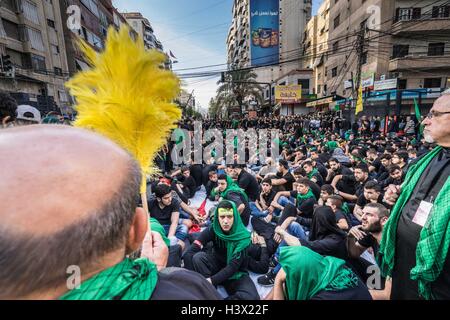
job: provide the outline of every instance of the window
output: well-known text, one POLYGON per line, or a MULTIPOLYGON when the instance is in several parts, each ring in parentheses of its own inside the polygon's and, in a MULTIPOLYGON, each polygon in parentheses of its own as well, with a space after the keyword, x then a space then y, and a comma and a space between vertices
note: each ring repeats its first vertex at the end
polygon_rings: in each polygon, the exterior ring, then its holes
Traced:
POLYGON ((99 17, 99 12, 97 2, 96 0, 80 0, 98 19, 99 17))
POLYGON ((398 89, 406 89, 407 87, 407 79, 398 79, 398 89))
POLYGON ((31 46, 32 48, 39 51, 45 51, 43 41, 42 35, 40 31, 38 30, 27 27, 27 33, 29 42, 30 40, 31 46))
POLYGON ((319 85, 321 84, 317 85, 317 93, 320 94, 321 92, 321 85, 319 85))
POLYGON ((428 56, 440 56, 444 55, 445 43, 429 43, 428 48, 428 56))
POLYGON ((33 70, 38 71, 46 71, 46 68, 45 57, 39 56, 40 55, 31 54, 31 61, 33 70))
POLYGON ((424 88, 440 88, 441 86, 441 78, 425 78, 424 81, 424 88))
POLYGON ((432 18, 446 18, 450 17, 450 6, 434 6, 432 10, 432 18))
POLYGON ((34 3, 33 3, 29 1, 26 0, 22 1, 22 10, 25 18, 30 21, 36 24, 39 24, 39 17, 37 7, 34 3))
POLYGON ((409 53, 409 45, 394 45, 393 48, 393 53, 392 57, 393 59, 397 58, 401 58, 407 56, 409 53))
POLYGON ((8 20, 2 19, 3 26, 7 37, 10 38, 20 41, 21 41, 21 37, 20 30, 18 25, 8 20))
POLYGON ((338 15, 334 20, 334 28, 337 28, 339 26, 340 22, 340 15, 338 15))
POLYGON ((17 2, 14 0, 2 0, 4 1, 0 1, 0 6, 5 8, 13 12, 17 12, 18 10, 17 6, 17 2))
POLYGON ((416 20, 421 18, 421 8, 397 8, 396 13, 396 21, 405 21, 416 20))
POLYGON ((53 55, 58 55, 60 53, 59 48, 59 46, 53 45, 51 45, 51 50, 53 55))
POLYGON ((332 69, 332 76, 333 78, 337 76, 337 67, 336 67, 332 69))
POLYGON ((68 102, 68 98, 66 92, 64 91, 58 90, 58 95, 60 103, 61 102, 68 102))
POLYGON ((53 20, 49 19, 47 19, 47 23, 49 27, 54 28, 55 28, 55 22, 53 20))
POLYGON ((298 82, 297 84, 302 86, 302 90, 309 90, 310 88, 310 80, 308 79, 298 79, 297 82, 298 82))
POLYGON ((62 69, 57 67, 54 67, 54 71, 55 75, 60 76, 64 75, 62 73, 62 69))

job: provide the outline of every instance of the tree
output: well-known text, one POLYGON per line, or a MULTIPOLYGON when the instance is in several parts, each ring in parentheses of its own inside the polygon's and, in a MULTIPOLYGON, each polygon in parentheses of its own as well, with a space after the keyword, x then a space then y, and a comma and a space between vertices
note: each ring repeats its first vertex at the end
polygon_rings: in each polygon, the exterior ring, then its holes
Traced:
POLYGON ((221 86, 217 89, 216 103, 218 104, 217 111, 221 111, 222 107, 227 109, 234 106, 239 106, 242 115, 244 101, 248 98, 252 97, 256 99, 261 106, 264 104, 263 89, 260 84, 256 83, 257 75, 250 70, 236 70, 233 66, 232 69, 225 74, 225 82, 220 81, 217 83, 221 86))

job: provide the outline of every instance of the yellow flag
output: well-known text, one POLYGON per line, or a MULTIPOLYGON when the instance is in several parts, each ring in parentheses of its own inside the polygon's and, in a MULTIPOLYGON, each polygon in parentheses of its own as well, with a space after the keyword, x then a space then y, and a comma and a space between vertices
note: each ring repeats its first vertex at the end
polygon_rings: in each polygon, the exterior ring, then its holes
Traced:
POLYGON ((360 112, 363 111, 363 96, 362 85, 360 85, 358 92, 358 97, 356 105, 355 115, 356 115, 360 112))

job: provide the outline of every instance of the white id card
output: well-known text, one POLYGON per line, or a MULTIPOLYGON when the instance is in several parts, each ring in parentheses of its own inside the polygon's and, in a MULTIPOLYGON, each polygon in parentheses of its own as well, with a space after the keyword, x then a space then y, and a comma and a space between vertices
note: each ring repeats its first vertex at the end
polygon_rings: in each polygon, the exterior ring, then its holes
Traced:
POLYGON ((412 221, 417 224, 423 227, 425 224, 427 220, 433 206, 433 204, 429 202, 423 201, 422 200, 418 208, 412 221))

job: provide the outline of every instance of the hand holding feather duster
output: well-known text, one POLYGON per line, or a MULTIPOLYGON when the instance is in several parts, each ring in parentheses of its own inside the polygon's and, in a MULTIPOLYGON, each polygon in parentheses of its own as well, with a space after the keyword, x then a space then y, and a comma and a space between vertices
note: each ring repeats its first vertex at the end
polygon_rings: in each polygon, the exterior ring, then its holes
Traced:
POLYGON ((166 57, 155 50, 149 51, 145 50, 142 38, 135 41, 130 37, 129 27, 123 26, 118 33, 112 26, 108 32, 105 49, 102 53, 98 53, 81 40, 80 45, 92 69, 79 73, 66 84, 72 94, 76 99, 76 108, 78 115, 74 125, 93 130, 109 138, 128 151, 139 163, 142 171, 141 196, 144 207, 148 214, 146 195, 146 175, 155 173, 153 161, 158 151, 165 142, 171 130, 176 127, 176 122, 181 118, 181 111, 172 101, 178 96, 180 84, 178 78, 170 71, 160 69, 166 57))

